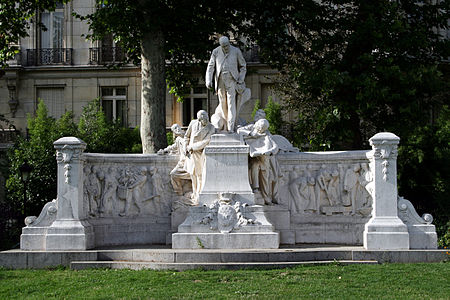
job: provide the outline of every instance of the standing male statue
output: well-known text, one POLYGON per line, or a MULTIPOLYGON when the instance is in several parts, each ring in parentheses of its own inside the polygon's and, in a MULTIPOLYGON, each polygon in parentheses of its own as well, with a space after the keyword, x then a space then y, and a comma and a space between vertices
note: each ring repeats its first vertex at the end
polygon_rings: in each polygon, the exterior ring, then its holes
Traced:
POLYGON ((202 175, 205 159, 204 148, 209 144, 211 137, 215 132, 215 128, 209 121, 207 112, 201 109, 197 114, 197 119, 191 121, 185 135, 187 143, 186 152, 187 150, 187 158, 185 164, 185 169, 190 175, 192 182, 192 198, 195 205, 197 202, 201 187, 202 181, 202 175))
POLYGON ((210 90, 213 86, 213 77, 214 75, 215 90, 218 95, 219 103, 211 120, 213 124, 217 129, 231 132, 235 131, 236 120, 240 107, 250 96, 250 90, 245 88, 246 63, 241 51, 237 48, 230 45, 229 39, 223 35, 219 40, 220 46, 214 49, 207 67, 206 76, 206 87, 210 90), (240 97, 246 99, 237 99, 240 97), (242 95, 246 92, 245 96, 242 95))

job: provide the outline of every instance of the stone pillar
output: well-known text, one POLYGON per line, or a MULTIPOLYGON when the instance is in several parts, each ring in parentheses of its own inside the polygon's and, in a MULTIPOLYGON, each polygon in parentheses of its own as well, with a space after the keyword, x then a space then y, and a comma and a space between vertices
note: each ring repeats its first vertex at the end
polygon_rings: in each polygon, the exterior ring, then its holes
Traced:
POLYGON ((217 198, 219 192, 234 192, 236 201, 250 205, 253 205, 255 201, 253 193, 249 183, 248 168, 248 160, 249 146, 245 145, 241 136, 237 134, 213 134, 209 145, 205 147, 205 165, 203 172, 202 186, 199 197, 199 205, 211 205, 217 198))
POLYGON ((94 247, 94 239, 93 228, 86 220, 86 210, 83 199, 83 152, 86 147, 86 143, 79 139, 74 137, 64 137, 54 142, 58 166, 57 173, 57 212, 56 219, 48 229, 46 239, 46 250, 85 250, 94 247))
POLYGON ((384 250, 409 249, 409 236, 407 226, 399 219, 397 211, 397 170, 396 161, 398 152, 397 149, 400 138, 393 134, 386 132, 375 134, 369 141, 372 147, 370 162, 370 168, 374 178, 373 203, 372 217, 365 226, 364 235, 364 248, 371 250, 379 249, 384 250))

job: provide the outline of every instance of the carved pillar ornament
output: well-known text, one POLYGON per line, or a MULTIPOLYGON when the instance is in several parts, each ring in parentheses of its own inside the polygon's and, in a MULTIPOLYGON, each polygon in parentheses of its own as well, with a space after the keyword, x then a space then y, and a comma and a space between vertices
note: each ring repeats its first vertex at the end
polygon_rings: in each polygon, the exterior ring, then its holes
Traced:
POLYGON ((58 203, 56 219, 48 230, 46 245, 46 250, 78 250, 93 248, 93 232, 92 227, 86 220, 87 214, 87 210, 84 206, 83 197, 83 168, 84 160, 83 153, 86 147, 86 143, 75 137, 64 137, 54 142, 54 146, 56 150, 56 159, 58 164, 57 175, 57 185, 58 203))
POLYGON ((18 108, 19 103, 17 99, 17 95, 18 77, 18 71, 10 70, 12 71, 7 71, 5 75, 6 82, 9 93, 9 98, 8 103, 12 117, 14 118, 18 108))
POLYGON ((65 209, 58 209, 58 218, 73 218, 78 219, 83 216, 82 207, 79 206, 83 203, 77 203, 79 195, 82 195, 83 188, 82 171, 83 158, 82 155, 86 147, 86 143, 79 139, 74 137, 64 137, 53 143, 56 150, 56 158, 58 165, 58 197, 60 205, 63 205, 65 209))
POLYGON ((407 227, 398 217, 397 210, 397 167, 396 162, 400 138, 393 134, 388 132, 383 132, 375 135, 369 140, 372 150, 370 156, 370 160, 372 175, 374 180, 373 193, 373 208, 372 217, 365 226, 364 237, 364 248, 369 249, 409 249, 409 237, 407 227))
POLYGON ((15 117, 15 114, 17 110, 19 103, 16 96, 16 87, 17 86, 8 84, 9 97, 8 104, 10 108, 11 113, 13 118, 15 117))

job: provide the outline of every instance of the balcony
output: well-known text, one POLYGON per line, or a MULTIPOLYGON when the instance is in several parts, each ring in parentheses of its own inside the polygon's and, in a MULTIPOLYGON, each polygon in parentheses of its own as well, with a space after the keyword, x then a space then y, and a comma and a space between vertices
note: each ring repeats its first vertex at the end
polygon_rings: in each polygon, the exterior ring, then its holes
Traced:
POLYGON ((72 56, 73 48, 42 48, 40 49, 27 49, 26 51, 25 66, 53 65, 73 65, 72 56))
POLYGON ((125 53, 121 47, 101 47, 97 48, 89 48, 89 64, 96 64, 103 65, 120 63, 125 62, 126 58, 125 53))
POLYGON ((7 148, 13 145, 17 139, 19 135, 19 131, 12 127, 10 128, 3 128, 0 124, 0 151, 5 148, 7 148))

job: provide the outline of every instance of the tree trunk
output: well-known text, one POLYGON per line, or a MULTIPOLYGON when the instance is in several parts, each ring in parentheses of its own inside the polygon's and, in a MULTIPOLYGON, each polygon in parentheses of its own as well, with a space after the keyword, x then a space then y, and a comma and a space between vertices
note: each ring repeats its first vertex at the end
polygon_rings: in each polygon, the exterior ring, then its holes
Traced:
POLYGON ((141 135, 143 154, 154 153, 158 150, 167 146, 167 141, 165 129, 165 94, 166 90, 165 75, 165 63, 164 46, 165 40, 162 31, 149 32, 144 35, 141 45, 142 54, 141 61, 142 90, 141 93, 141 124, 140 133, 141 135))

